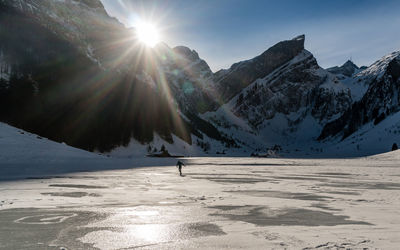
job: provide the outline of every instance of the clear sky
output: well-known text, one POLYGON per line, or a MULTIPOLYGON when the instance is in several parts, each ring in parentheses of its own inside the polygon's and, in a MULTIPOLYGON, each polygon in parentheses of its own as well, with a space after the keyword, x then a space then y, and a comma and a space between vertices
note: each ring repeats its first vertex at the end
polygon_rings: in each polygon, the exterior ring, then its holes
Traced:
POLYGON ((301 34, 306 34, 306 48, 313 53, 322 67, 328 67, 342 64, 351 57, 357 65, 369 65, 386 54, 400 49, 400 1, 396 0, 101 0, 109 14, 116 17, 127 26, 132 27, 138 19, 145 19, 156 23, 162 34, 162 40, 172 47, 179 45, 184 45, 196 50, 201 58, 205 59, 213 71, 228 67, 232 64, 241 60, 249 59, 261 53, 279 41, 290 39, 301 34))

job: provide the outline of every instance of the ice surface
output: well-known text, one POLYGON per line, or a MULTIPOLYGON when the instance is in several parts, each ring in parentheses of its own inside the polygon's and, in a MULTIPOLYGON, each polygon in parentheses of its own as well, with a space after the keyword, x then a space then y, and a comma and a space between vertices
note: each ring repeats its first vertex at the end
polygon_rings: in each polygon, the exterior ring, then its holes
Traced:
POLYGON ((49 248, 88 249, 95 247, 102 249, 129 249, 134 248, 157 249, 303 249, 399 249, 400 205, 400 151, 365 158, 351 159, 277 159, 243 158, 185 158, 184 178, 179 176, 174 165, 164 161, 164 167, 156 167, 69 173, 55 176, 39 177, 15 181, 0 181, 0 249, 45 249, 49 248))

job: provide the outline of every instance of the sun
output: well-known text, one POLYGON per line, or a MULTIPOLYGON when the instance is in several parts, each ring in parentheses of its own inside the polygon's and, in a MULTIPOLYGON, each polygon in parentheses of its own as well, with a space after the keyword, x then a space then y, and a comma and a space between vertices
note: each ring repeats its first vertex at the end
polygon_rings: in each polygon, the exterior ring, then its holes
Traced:
POLYGON ((157 28, 153 23, 147 22, 141 22, 136 25, 135 24, 136 32, 137 36, 140 41, 141 42, 147 46, 152 47, 154 47, 160 40, 160 36, 159 32, 157 28))

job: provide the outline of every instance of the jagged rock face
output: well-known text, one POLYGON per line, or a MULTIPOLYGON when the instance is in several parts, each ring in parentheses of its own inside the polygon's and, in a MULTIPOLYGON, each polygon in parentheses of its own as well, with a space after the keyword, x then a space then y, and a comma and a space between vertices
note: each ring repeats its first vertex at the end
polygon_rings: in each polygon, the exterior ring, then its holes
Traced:
POLYGON ((329 68, 326 70, 334 74, 340 74, 345 76, 350 77, 355 73, 356 73, 361 69, 351 61, 349 60, 341 66, 340 67, 336 66, 336 67, 329 68))
POLYGON ((326 81, 328 77, 328 73, 319 67, 314 57, 307 51, 303 51, 291 61, 282 66, 265 78, 257 81, 244 90, 235 100, 233 111, 236 115, 245 119, 255 128, 266 120, 271 119, 278 113, 288 115, 293 112, 297 112, 302 108, 304 113, 311 109, 312 115, 321 122, 328 120, 333 116, 342 113, 351 103, 351 97, 349 91, 337 93, 327 88, 321 88, 320 85, 326 81))
POLYGON ((400 57, 398 52, 397 57, 393 57, 395 54, 390 57, 388 56, 374 63, 371 67, 366 70, 375 73, 374 80, 370 84, 368 90, 360 101, 356 102, 339 118, 327 124, 323 129, 319 138, 321 140, 330 136, 341 135, 344 139, 353 133, 366 123, 373 121, 375 125, 382 121, 387 116, 400 110, 399 102, 400 103, 399 95, 400 93, 400 57), (387 60, 389 57, 390 61, 387 60))
POLYGON ((313 117, 319 120, 321 124, 326 124, 326 123, 339 115, 343 114, 352 104, 352 99, 350 90, 346 89, 341 91, 333 91, 330 89, 319 87, 314 89, 312 95, 311 93, 312 98, 311 113, 313 117))
POLYGON ((230 69, 217 72, 214 78, 223 102, 230 100, 234 96, 238 94, 242 89, 246 87, 257 79, 265 77, 274 70, 292 59, 304 49, 304 42, 305 36, 303 35, 290 40, 281 42, 275 45, 260 55, 252 59, 233 64, 230 69))

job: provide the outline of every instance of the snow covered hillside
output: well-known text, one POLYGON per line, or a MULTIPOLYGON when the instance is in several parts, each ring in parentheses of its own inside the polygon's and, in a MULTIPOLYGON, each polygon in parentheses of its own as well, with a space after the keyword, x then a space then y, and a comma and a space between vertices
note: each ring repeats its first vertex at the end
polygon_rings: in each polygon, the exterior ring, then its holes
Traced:
POLYGON ((9 179, 18 179, 26 177, 30 177, 63 174, 74 172, 103 170, 112 169, 121 169, 144 166, 151 166, 174 165, 176 161, 165 159, 161 161, 157 159, 151 158, 137 157, 133 159, 127 158, 113 158, 106 155, 97 154, 71 147, 63 143, 58 143, 28 132, 16 128, 0 122, 0 180, 9 179))

